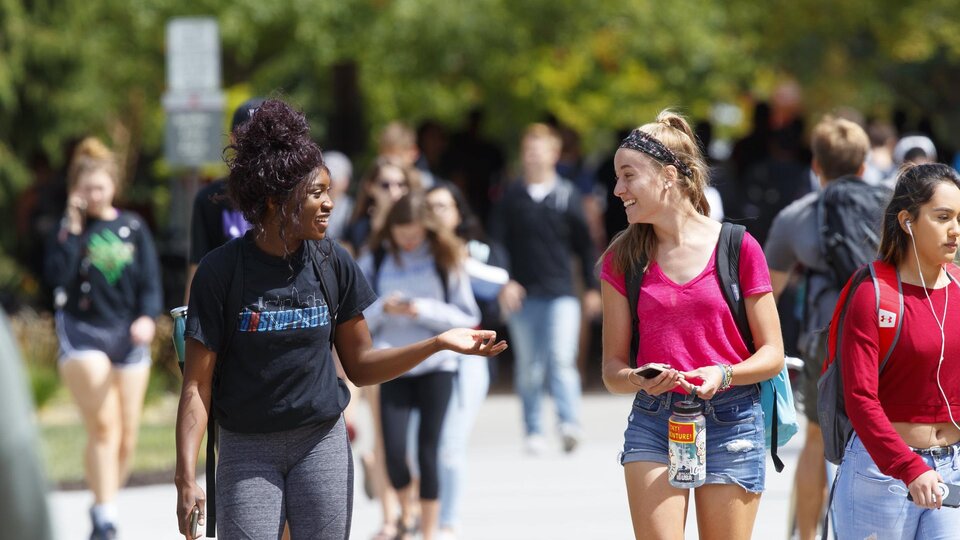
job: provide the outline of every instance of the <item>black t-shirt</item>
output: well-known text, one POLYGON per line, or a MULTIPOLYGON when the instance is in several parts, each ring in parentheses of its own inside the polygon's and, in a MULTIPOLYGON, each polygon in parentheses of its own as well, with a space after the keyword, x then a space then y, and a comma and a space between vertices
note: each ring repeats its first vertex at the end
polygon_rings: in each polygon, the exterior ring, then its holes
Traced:
POLYGON ((339 295, 337 322, 343 322, 360 315, 376 298, 356 263, 342 247, 330 241, 310 245, 306 243, 288 259, 267 255, 256 246, 250 232, 243 239, 216 249, 207 255, 199 266, 192 285, 185 336, 198 341, 212 351, 218 351, 226 331, 224 315, 226 297, 232 289, 242 291, 236 328, 226 353, 218 361, 214 379, 213 408, 215 416, 222 426, 232 431, 248 433, 276 432, 326 421, 339 416, 349 401, 349 393, 344 382, 338 378, 329 343, 330 315, 313 257, 319 262, 327 252, 337 275, 339 295), (242 287, 231 287, 238 251, 242 260, 242 287))
POLYGON ((189 263, 198 264, 204 255, 232 239, 241 236, 251 227, 239 211, 235 209, 227 195, 225 179, 220 179, 212 182, 198 191, 194 200, 190 234, 189 263))

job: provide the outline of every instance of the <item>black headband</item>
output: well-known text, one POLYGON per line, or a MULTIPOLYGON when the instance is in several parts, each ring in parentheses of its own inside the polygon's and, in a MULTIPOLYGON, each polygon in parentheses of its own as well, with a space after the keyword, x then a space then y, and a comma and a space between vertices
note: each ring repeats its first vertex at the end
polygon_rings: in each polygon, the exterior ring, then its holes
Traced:
POLYGON ((666 165, 674 165, 682 175, 689 178, 692 178, 692 172, 689 166, 682 162, 673 152, 657 139, 638 128, 633 130, 620 144, 618 148, 625 148, 642 152, 656 160, 666 165))

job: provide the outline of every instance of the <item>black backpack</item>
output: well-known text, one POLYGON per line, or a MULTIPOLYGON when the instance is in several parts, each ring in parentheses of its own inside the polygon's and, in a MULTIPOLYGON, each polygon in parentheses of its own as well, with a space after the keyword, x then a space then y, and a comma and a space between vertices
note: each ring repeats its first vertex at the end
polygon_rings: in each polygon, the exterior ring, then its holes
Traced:
POLYGON ((817 201, 817 220, 820 233, 821 251, 829 268, 836 290, 840 290, 857 270, 877 257, 883 213, 891 197, 891 191, 885 187, 870 185, 858 177, 846 176, 835 180, 827 184, 817 201))
MULTIPOLYGON (((325 238, 319 241, 305 241, 305 248, 319 283, 329 311, 330 326, 329 345, 333 349, 337 318, 339 309, 339 281, 336 267, 338 256, 332 240, 325 238)), ((219 369, 223 368, 222 359, 226 358, 230 343, 237 329, 237 315, 242 308, 244 239, 241 237, 230 240, 221 247, 230 254, 224 257, 233 261, 233 273, 227 288, 228 294, 224 301, 224 337, 218 350, 217 361, 214 371, 214 388, 217 383, 219 369)), ((216 451, 218 444, 218 428, 212 405, 208 416, 206 454, 206 537, 216 537, 216 451)))

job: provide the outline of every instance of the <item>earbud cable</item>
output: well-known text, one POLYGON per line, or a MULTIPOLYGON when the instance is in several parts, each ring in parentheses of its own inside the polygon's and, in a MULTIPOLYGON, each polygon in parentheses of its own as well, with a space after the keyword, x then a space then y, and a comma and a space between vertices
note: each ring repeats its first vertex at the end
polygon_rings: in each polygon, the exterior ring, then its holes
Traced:
MULTIPOLYGON (((948 275, 945 289, 945 298, 944 309, 942 319, 937 317, 936 312, 926 286, 921 267, 915 240, 911 230, 911 241, 917 264, 917 268, 926 298, 931 309, 932 314, 941 332, 941 348, 936 375, 936 380, 938 388, 945 403, 946 407, 951 423, 960 431, 960 425, 958 425, 953 416, 950 403, 942 386, 940 378, 940 372, 944 360, 945 346, 945 333, 944 329, 946 320, 947 309, 949 297, 949 286, 952 280, 948 275)), ((937 281, 939 281, 940 273, 938 273, 937 281)), ((943 272, 943 266, 939 267, 943 272)))

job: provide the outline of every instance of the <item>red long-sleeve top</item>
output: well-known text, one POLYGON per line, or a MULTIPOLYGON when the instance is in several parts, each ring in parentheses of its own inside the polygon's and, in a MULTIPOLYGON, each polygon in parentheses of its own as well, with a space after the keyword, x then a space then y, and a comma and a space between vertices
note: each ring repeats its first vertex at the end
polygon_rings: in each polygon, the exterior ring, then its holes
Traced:
MULTIPOLYGON (((872 281, 867 279, 851 295, 849 308, 843 324, 842 355, 842 376, 846 411, 858 436, 881 471, 908 484, 929 469, 921 457, 914 453, 893 428, 892 422, 934 423, 951 421, 948 410, 937 383, 937 371, 941 345, 941 333, 922 287, 903 283, 904 313, 900 337, 883 372, 879 375, 878 330, 876 297, 872 281)), ((949 300, 946 287, 928 291, 938 319, 943 317, 945 301, 950 301, 946 311, 944 360, 940 371, 940 384, 945 392, 955 419, 960 420, 960 288, 950 283, 949 300)))

